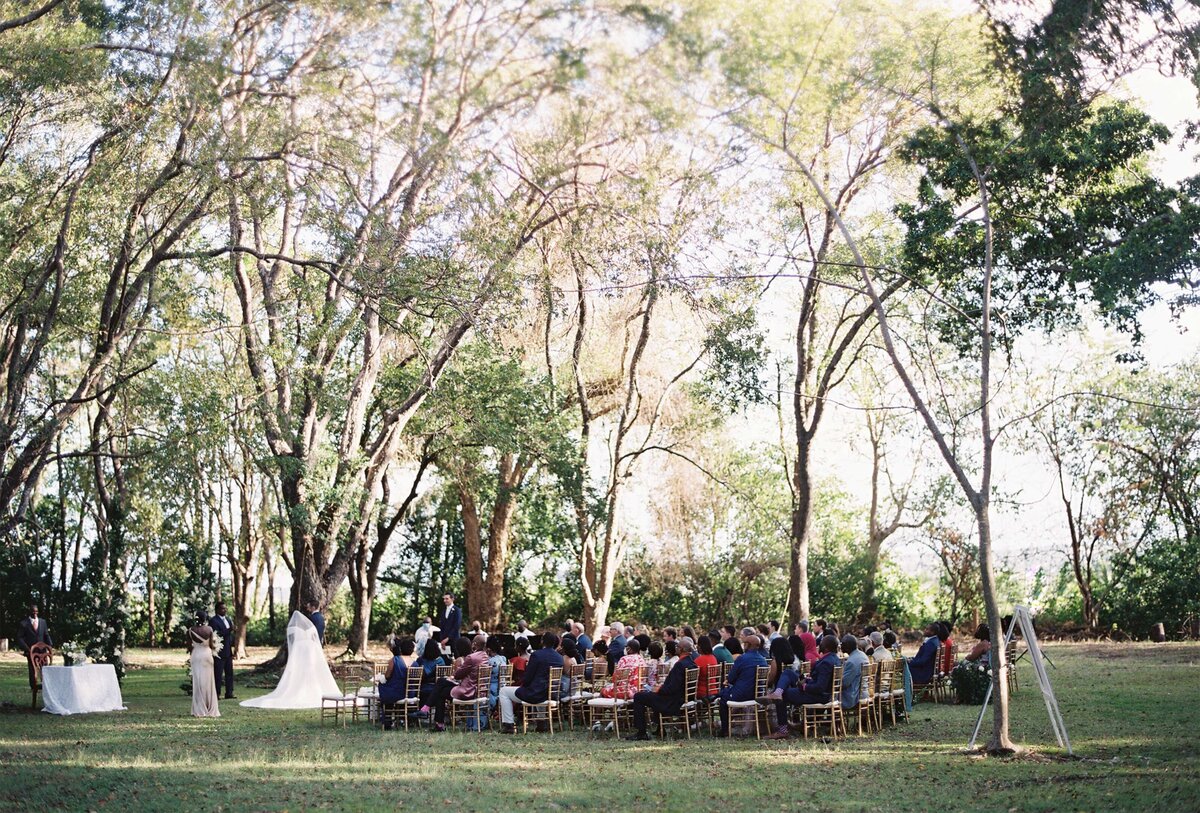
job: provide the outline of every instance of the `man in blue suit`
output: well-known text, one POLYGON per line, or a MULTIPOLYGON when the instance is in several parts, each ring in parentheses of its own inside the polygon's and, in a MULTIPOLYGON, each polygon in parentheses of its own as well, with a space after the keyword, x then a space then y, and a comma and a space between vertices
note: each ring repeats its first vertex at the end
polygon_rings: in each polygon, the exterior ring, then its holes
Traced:
POLYGON ((313 624, 318 636, 321 646, 325 645, 325 638, 326 622, 323 615, 320 611, 319 606, 316 601, 310 601, 305 604, 305 609, 310 620, 313 624))
POLYGON ((235 699, 233 683, 233 626, 226 613, 226 605, 222 602, 218 602, 215 607, 216 614, 210 619, 209 623, 215 633, 222 638, 222 647, 214 654, 216 691, 219 696, 224 683, 226 699, 235 699))
MULTIPOLYGON (((788 718, 788 705, 822 704, 831 702, 834 671, 841 664, 837 654, 838 644, 835 636, 827 635, 820 640, 819 649, 821 657, 813 664, 810 676, 800 685, 771 693, 764 699, 776 702, 778 727, 768 738, 783 739, 789 736, 789 730, 786 722, 788 718)), ((845 636, 852 640, 853 636, 845 636)))
POLYGON ((930 623, 925 630, 926 637, 922 643, 915 657, 909 659, 909 667, 912 683, 916 686, 920 686, 930 683, 933 677, 936 665, 935 660, 939 642, 938 632, 940 627, 935 623, 930 623))
POLYGON ((720 737, 728 737, 728 716, 727 701, 743 701, 755 699, 756 678, 758 666, 768 667, 768 662, 762 651, 762 640, 754 630, 747 628, 740 637, 744 653, 736 659, 730 668, 726 680, 728 685, 720 690, 719 709, 721 723, 720 737))
POLYGON ((564 662, 563 657, 557 650, 559 643, 558 635, 548 631, 542 637, 542 647, 531 655, 526 666, 522 685, 518 687, 506 687, 501 690, 499 700, 501 711, 502 733, 512 734, 515 730, 515 719, 514 708, 516 699, 526 703, 541 703, 546 701, 548 695, 551 668, 563 668, 564 662))
POLYGON ((441 633, 441 644, 445 647, 451 647, 460 636, 462 616, 461 609, 454 604, 454 595, 447 593, 442 597, 445 607, 438 619, 437 624, 441 633))

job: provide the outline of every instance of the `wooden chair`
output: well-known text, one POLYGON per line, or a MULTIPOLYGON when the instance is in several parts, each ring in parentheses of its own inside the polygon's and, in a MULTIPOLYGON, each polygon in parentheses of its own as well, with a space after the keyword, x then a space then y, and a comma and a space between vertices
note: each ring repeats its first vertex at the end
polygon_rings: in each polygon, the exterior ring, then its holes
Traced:
POLYGON ((404 697, 400 700, 380 707, 379 721, 381 725, 394 727, 397 714, 403 718, 404 728, 408 730, 412 711, 419 707, 420 701, 419 694, 423 673, 421 669, 411 667, 406 670, 404 697))
POLYGON ((735 724, 748 724, 753 717, 756 739, 762 739, 762 729, 766 727, 766 718, 767 707, 759 703, 758 699, 764 697, 767 693, 767 679, 769 672, 769 666, 759 666, 756 671, 754 699, 742 701, 727 701, 726 706, 729 718, 729 731, 732 736, 735 724))
POLYGON ((804 704, 801 708, 803 733, 806 740, 809 736, 810 729, 815 738, 820 726, 829 726, 832 739, 837 739, 839 727, 843 736, 847 735, 841 699, 843 667, 839 666, 834 669, 831 694, 831 699, 828 703, 818 704, 804 704))
POLYGON ((456 699, 451 696, 449 708, 449 724, 451 729, 456 727, 460 719, 464 722, 464 728, 467 720, 474 719, 476 724, 476 731, 481 733, 490 711, 490 703, 491 665, 485 661, 477 669, 475 680, 476 691, 474 698, 466 699, 456 699))
POLYGON ((37 708, 37 698, 41 688, 42 667, 52 664, 53 650, 48 644, 38 642, 32 645, 27 652, 27 657, 30 667, 30 686, 32 695, 31 708, 37 708))
POLYGON ((862 670, 858 703, 855 708, 856 727, 858 736, 862 736, 864 732, 864 720, 867 731, 874 733, 875 703, 875 689, 877 685, 878 663, 871 661, 862 670))
POLYGON ((608 664, 606 660, 602 659, 592 659, 592 677, 586 681, 586 690, 591 692, 595 696, 599 696, 601 690, 607 681, 608 673, 608 664))
POLYGON ((527 703, 518 699, 517 701, 522 707, 524 712, 522 720, 522 733, 527 733, 527 729, 530 722, 547 722, 549 731, 552 735, 554 728, 554 721, 557 716, 561 728, 562 722, 559 699, 563 671, 561 667, 554 667, 550 669, 546 700, 539 703, 527 703))
POLYGON ((453 665, 435 666, 435 682, 442 678, 450 678, 453 674, 453 665))
POLYGON ((587 701, 596 697, 596 693, 585 689, 585 676, 586 664, 579 663, 572 667, 568 675, 568 689, 563 698, 562 702, 567 722, 573 730, 577 714, 582 722, 586 722, 587 714, 587 701))
POLYGON ((892 700, 892 695, 897 664, 893 659, 878 662, 878 672, 875 693, 875 712, 877 728, 882 731, 884 710, 890 715, 892 724, 896 725, 896 718, 894 704, 892 700))
POLYGON ((367 696, 360 694, 360 690, 374 687, 374 672, 373 665, 365 666, 358 662, 334 663, 331 668, 331 672, 340 689, 340 693, 323 695, 321 699, 320 720, 322 724, 327 718, 336 723, 340 721, 345 726, 347 718, 357 721, 361 708, 366 709, 370 704, 367 696))
POLYGON ((660 739, 665 736, 665 730, 667 726, 682 726, 689 740, 693 721, 698 725, 697 711, 698 711, 697 693, 699 681, 699 668, 691 668, 685 671, 685 687, 683 699, 679 713, 672 715, 658 714, 660 739))
POLYGON ((914 703, 927 697, 934 702, 937 702, 937 692, 942 662, 942 646, 939 642, 934 655, 933 668, 929 682, 923 683, 913 682, 912 690, 914 703))
POLYGON ((719 695, 726 671, 724 663, 718 662, 715 666, 709 667, 700 684, 705 687, 705 696, 697 698, 697 717, 703 716, 707 719, 710 735, 715 735, 717 731, 716 727, 719 716, 719 695))
POLYGON ((1006 674, 1010 693, 1014 693, 1018 690, 1019 686, 1016 666, 1018 654, 1017 649, 1017 642, 1011 639, 1006 645, 1005 650, 1006 674))
POLYGON ((613 725, 615 736, 620 738, 620 726, 623 716, 622 711, 631 704, 630 700, 625 699, 632 676, 632 670, 627 668, 617 670, 614 674, 613 684, 615 696, 611 698, 601 697, 595 697, 587 701, 588 715, 588 722, 591 733, 595 733, 606 721, 613 725))

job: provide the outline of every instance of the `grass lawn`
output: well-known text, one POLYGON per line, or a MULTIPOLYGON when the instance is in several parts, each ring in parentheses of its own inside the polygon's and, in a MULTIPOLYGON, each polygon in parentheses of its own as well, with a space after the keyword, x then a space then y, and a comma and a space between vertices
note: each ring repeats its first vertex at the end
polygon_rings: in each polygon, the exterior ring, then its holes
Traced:
MULTIPOLYGON (((1054 745, 1042 699, 1027 661, 1020 664, 1021 689, 1014 698, 1012 731, 1031 751, 1020 759, 996 760, 965 755, 976 708, 919 704, 911 722, 877 736, 824 745, 795 739, 782 742, 691 740, 637 744, 579 734, 518 736, 384 732, 365 724, 344 729, 318 725, 317 712, 281 712, 247 709, 223 700, 220 720, 191 719, 189 699, 179 689, 184 655, 137 651, 122 690, 129 711, 62 718, 29 711, 23 663, 10 653, 0 661, 0 698, 22 708, 0 714, 0 810, 380 810, 387 809, 456 810, 579 809, 727 811, 791 809, 873 811, 985 810, 994 811, 1200 810, 1200 645, 1049 645, 1045 649, 1056 665, 1051 677, 1077 758, 1069 759, 1054 745)), ((240 699, 265 691, 238 688, 240 699)))

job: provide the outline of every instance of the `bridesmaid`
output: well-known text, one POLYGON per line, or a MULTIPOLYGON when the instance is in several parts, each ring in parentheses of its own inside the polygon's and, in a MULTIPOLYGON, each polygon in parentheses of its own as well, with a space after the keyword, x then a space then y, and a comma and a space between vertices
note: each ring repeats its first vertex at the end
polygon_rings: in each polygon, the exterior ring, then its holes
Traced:
POLYGON ((218 700, 215 684, 214 651, 213 631, 203 613, 197 613, 195 624, 188 632, 188 646, 192 678, 192 715, 198 717, 219 717, 218 700))

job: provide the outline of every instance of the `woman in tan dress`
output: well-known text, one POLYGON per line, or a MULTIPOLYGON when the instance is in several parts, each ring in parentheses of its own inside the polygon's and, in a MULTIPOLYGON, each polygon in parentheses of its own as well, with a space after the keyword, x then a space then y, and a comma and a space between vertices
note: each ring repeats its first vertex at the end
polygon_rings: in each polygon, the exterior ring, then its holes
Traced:
POLYGON ((199 717, 219 717, 218 698, 215 685, 214 648, 213 631, 203 614, 199 614, 196 619, 196 624, 188 631, 188 647, 190 654, 190 664, 192 679, 192 715, 199 717))

